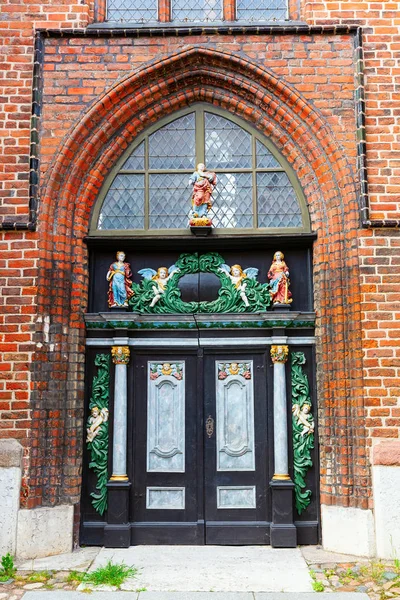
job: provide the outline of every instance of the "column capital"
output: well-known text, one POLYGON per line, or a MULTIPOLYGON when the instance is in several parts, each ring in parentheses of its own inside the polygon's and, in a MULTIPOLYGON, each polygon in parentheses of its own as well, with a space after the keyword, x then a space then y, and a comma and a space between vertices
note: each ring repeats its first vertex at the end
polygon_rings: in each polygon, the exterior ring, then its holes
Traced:
POLYGON ((130 355, 130 350, 128 346, 112 346, 111 351, 113 363, 117 365, 119 364, 126 365, 129 363, 130 355))
POLYGON ((289 349, 288 345, 272 345, 270 350, 271 358, 273 363, 286 363, 288 358, 289 350, 289 349))

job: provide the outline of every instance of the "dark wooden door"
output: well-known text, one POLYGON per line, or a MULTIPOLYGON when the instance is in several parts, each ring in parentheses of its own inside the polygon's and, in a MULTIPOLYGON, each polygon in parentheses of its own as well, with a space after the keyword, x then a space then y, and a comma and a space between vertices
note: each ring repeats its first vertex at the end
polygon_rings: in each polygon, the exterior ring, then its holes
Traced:
POLYGON ((204 400, 205 416, 204 449, 205 507, 205 541, 209 544, 269 544, 269 531, 267 497, 268 473, 267 446, 267 390, 265 358, 263 353, 246 354, 238 351, 224 351, 207 354, 205 358, 204 400))
POLYGON ((132 544, 269 544, 269 533, 267 497, 267 397, 265 360, 263 352, 247 354, 233 350, 229 352, 191 353, 177 354, 169 351, 137 355, 134 360, 133 462, 132 485, 132 544))
POLYGON ((132 544, 204 544, 203 496, 203 465, 200 422, 202 418, 202 399, 197 391, 198 365, 196 354, 176 354, 166 351, 135 356, 133 374, 134 405, 133 416, 133 470, 131 474, 132 488, 132 544))

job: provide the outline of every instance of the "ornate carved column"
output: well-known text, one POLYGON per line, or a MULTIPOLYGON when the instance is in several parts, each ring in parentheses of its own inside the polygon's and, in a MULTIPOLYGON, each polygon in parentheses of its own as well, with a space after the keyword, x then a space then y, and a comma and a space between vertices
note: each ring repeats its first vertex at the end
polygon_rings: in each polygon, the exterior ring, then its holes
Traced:
POLYGON ((130 351, 128 346, 117 345, 111 348, 112 359, 115 366, 114 391, 113 451, 112 460, 112 475, 107 485, 108 491, 108 504, 107 523, 104 530, 104 547, 130 547, 129 502, 129 491, 131 486, 127 473, 127 367, 130 357, 130 351))
POLYGON ((113 439, 113 472, 111 477, 111 481, 128 481, 126 464, 127 450, 127 367, 130 357, 130 351, 128 346, 113 346, 111 350, 113 362, 115 366, 114 401, 114 416, 113 439))
POLYGON ((293 522, 293 493, 294 485, 289 475, 288 450, 288 424, 285 365, 288 359, 289 349, 286 344, 278 345, 271 345, 270 352, 274 370, 274 399, 273 403, 274 421, 274 475, 270 483, 272 490, 272 508, 271 543, 272 547, 295 547, 297 543, 296 527, 293 522))
POLYGON ((285 365, 288 358, 289 350, 287 345, 272 345, 270 350, 274 371, 273 375, 274 381, 274 399, 273 403, 274 411, 274 473, 273 480, 290 480, 288 472, 288 428, 286 386, 285 365))

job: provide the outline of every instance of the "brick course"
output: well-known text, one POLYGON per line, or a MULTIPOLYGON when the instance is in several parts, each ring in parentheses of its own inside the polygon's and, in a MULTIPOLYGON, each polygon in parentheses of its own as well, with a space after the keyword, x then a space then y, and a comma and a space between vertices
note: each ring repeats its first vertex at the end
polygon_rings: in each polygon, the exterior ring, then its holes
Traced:
MULTIPOLYGON (((218 34, 175 36, 80 35, 95 18, 95 3, 45 2, 37 4, 4 0, 2 4, 0 106, 0 217, 29 220, 30 127, 35 30, 43 30, 44 49, 40 127, 40 205, 37 231, 2 231, 0 243, 1 318, 0 437, 16 437, 26 446, 23 500, 27 507, 79 500, 82 433, 84 328, 82 319, 88 283, 86 248, 82 240, 87 233, 90 211, 103 181, 119 155, 142 129, 167 114, 194 101, 206 101, 240 115, 271 138, 297 172, 309 204, 314 231, 319 231, 314 254, 315 300, 317 312, 317 345, 321 456, 321 491, 323 503, 370 507, 369 446, 383 438, 399 438, 400 343, 397 323, 399 314, 400 238, 396 229, 361 229, 358 210, 357 141, 354 96, 357 88, 355 50, 358 38, 354 33, 218 34)), ((397 2, 300 2, 300 17, 310 25, 362 25, 366 83, 366 130, 370 220, 399 220, 400 168, 398 95, 395 84, 399 46, 397 2)))

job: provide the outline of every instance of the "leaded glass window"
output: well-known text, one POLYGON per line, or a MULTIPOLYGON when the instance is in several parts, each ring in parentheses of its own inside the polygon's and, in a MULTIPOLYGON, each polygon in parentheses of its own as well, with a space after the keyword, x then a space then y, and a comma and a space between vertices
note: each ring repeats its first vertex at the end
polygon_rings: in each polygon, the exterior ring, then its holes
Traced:
POLYGON ((287 4, 286 0, 237 0, 236 9, 236 19, 239 21, 267 21, 284 20, 288 18, 287 11, 287 4))
POLYGON ((218 21, 223 19, 223 13, 222 0, 171 0, 172 16, 172 21, 187 22, 201 22, 218 21))
POLYGON ((156 22, 158 18, 157 0, 107 0, 107 20, 111 22, 134 22, 139 23, 156 22))
POLYGON ((189 178, 198 163, 204 162, 208 170, 216 172, 218 181, 212 197, 211 216, 215 233, 227 231, 280 232, 287 230, 309 230, 308 215, 303 196, 294 174, 270 142, 243 122, 222 111, 210 110, 205 104, 197 106, 150 128, 124 155, 109 178, 94 211, 92 232, 118 232, 127 231, 151 234, 187 232, 191 202, 192 189, 189 178))

